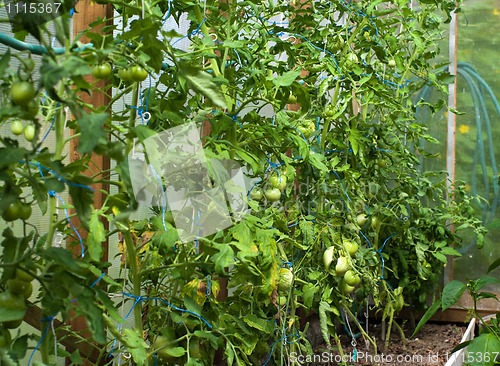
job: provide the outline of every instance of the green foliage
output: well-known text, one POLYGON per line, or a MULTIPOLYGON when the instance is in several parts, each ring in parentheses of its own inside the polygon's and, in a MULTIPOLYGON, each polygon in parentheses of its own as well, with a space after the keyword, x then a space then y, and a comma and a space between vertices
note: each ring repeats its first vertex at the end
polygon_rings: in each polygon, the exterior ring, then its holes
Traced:
MULTIPOLYGON (((38 115, 29 119, 38 132, 54 123, 56 146, 40 148, 41 135, 26 147, 12 137, 1 136, 0 159, 0 213, 16 200, 39 207, 49 223, 48 232, 41 232, 27 220, 17 220, 24 235, 4 230, 1 286, 14 275, 16 267, 33 268, 42 289, 33 301, 48 317, 59 313, 65 321, 72 310, 85 317, 94 341, 100 344, 103 360, 117 338, 138 366, 153 362, 155 353, 168 363, 211 366, 217 353, 231 364, 259 364, 265 356, 278 365, 293 351, 311 351, 311 346, 300 326, 300 317, 312 311, 319 315, 321 336, 330 344, 341 311, 366 305, 368 296, 389 320, 407 304, 423 308, 449 255, 459 254, 451 245, 460 245, 459 231, 469 229, 482 236, 485 231, 471 215, 471 199, 459 185, 449 188, 442 172, 421 172, 419 157, 431 155, 417 146, 422 138, 435 143, 426 125, 416 119, 412 95, 429 83, 444 92, 449 75, 428 65, 438 52, 436 42, 440 35, 439 8, 449 17, 451 1, 422 1, 418 10, 411 10, 405 2, 359 2, 355 3, 308 1, 302 4, 210 1, 202 2, 144 2, 144 9, 135 4, 103 0, 98 3, 113 5, 123 23, 96 30, 105 20, 96 20, 86 33, 93 45, 77 52, 78 43, 66 41, 63 55, 50 52, 43 54, 36 97, 47 95, 38 115), (251 212, 229 228, 191 242, 181 242, 179 232, 166 207, 152 207, 149 217, 134 222, 129 216, 139 208, 133 190, 127 156, 155 134, 186 123, 204 123, 203 147, 214 173, 230 159, 242 165, 263 191, 272 187, 271 178, 278 171, 287 181, 277 202, 250 201, 251 212), (124 296, 136 319, 132 329, 116 325, 125 322, 117 312, 118 306, 95 281, 112 263, 101 262, 104 242, 118 232, 123 274, 118 278, 103 277, 109 292, 124 296), (53 245, 56 232, 62 233, 70 245, 79 248, 80 240, 64 216, 58 216, 56 194, 68 190, 74 212, 69 217, 84 236, 85 255, 77 257, 53 245), (333 246, 333 265, 344 256, 353 275, 362 278, 355 299, 341 291, 342 279, 323 267, 323 251, 333 246), (190 21, 190 53, 176 48, 174 41, 179 35, 162 27, 167 11, 176 22, 185 13, 190 21), (94 64, 112 64, 115 72, 107 85, 84 79, 94 64), (63 133, 66 127, 76 134, 81 159, 66 164, 63 148, 69 141, 63 133), (149 89, 148 79, 140 85, 121 71, 140 65, 158 82, 149 89), (92 106, 82 102, 81 93, 112 95, 108 105, 92 106), (288 291, 279 291, 280 267, 290 268, 293 283, 288 291), (101 154, 111 159, 112 171, 100 171, 90 159, 101 154), (287 27, 266 20, 281 14, 290 21, 287 27), (112 194, 99 189, 99 184, 110 184, 118 189, 112 194), (92 207, 97 193, 104 195, 102 207, 92 207), (218 296, 225 281, 229 292, 224 300, 218 296), (457 199, 451 203, 443 198, 453 189, 457 199), (124 95, 132 95, 132 105, 120 104, 124 95), (363 212, 368 217, 360 227, 356 217, 363 212), (346 240, 356 244, 357 250, 346 251, 346 240), (346 26, 340 25, 337 16, 346 16, 346 26), (295 95, 296 108, 286 106, 295 95), (278 297, 286 297, 286 305, 277 304, 278 297), (308 137, 298 131, 306 126, 308 137), (145 123, 146 106, 151 118, 145 123), (115 37, 105 31, 119 30, 115 37), (449 229, 452 218, 457 230, 449 229)), ((30 80, 35 68, 28 51, 23 56, 9 52, 0 59, 2 124, 27 115, 27 108, 9 103, 8 88, 15 79, 30 80), (17 71, 8 67, 12 56, 23 62, 17 71)), ((66 25, 59 25, 54 35, 42 27, 35 32, 46 39, 67 37, 66 25)), ((50 364, 50 335, 40 347, 44 364, 50 364)), ((15 343, 17 352, 0 354, 0 358, 22 359, 22 346, 15 343)), ((220 214, 216 206, 199 215, 201 221, 220 214)), ((451 304, 458 292, 452 290, 443 305, 451 304)), ((80 352, 70 356, 76 364, 86 357, 80 352)))

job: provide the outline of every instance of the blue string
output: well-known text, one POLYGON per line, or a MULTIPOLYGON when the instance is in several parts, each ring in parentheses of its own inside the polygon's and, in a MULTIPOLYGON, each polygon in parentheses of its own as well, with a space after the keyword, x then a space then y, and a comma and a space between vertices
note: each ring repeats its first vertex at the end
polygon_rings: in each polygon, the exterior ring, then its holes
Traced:
MULTIPOLYGON (((392 290, 394 290, 394 289, 390 284, 385 277, 385 261, 381 252, 384 248, 387 241, 397 234, 399 233, 399 231, 397 232, 386 239, 383 244, 380 250, 376 250, 375 252, 379 253, 380 256, 382 261, 382 276, 379 278, 384 280, 392 290)), ((378 281, 377 284, 379 283, 378 281)))
POLYGON ((210 293, 210 275, 207 275, 207 289, 206 296, 208 297, 210 293))
POLYGON ((155 362, 155 366, 157 366, 157 358, 156 353, 152 354, 154 355, 155 362))
MULTIPOLYGON (((41 142, 41 146, 42 145, 51 131, 54 125, 57 115, 57 109, 59 108, 60 104, 61 103, 58 103, 55 112, 54 117, 48 131, 46 133, 41 142)), ((40 151, 40 147, 38 151, 40 151)))
POLYGON ((52 170, 38 163, 37 164, 25 161, 19 161, 19 163, 24 164, 28 164, 42 168, 55 176, 60 180, 66 184, 72 186, 79 187, 91 190, 91 191, 96 192, 94 191, 96 190, 91 187, 84 185, 69 182, 60 176, 52 170))
POLYGON ((42 322, 45 321, 49 321, 49 323, 45 330, 45 331, 42 337, 38 343, 35 347, 31 354, 28 362, 28 366, 30 365, 34 354, 45 338, 47 334, 52 322, 54 318, 54 316, 48 316, 50 317, 41 320, 42 322))
MULTIPOLYGON (((70 220, 68 212, 66 208, 64 208, 64 211, 67 219, 69 223, 78 237, 81 245, 82 257, 83 259, 84 257, 84 248, 83 241, 79 233, 75 227, 70 220)), ((49 196, 53 196, 57 198, 65 205, 65 203, 63 199, 54 192, 56 191, 50 191, 48 192, 49 196)))
POLYGON ((275 348, 276 344, 282 340, 283 340, 287 343, 290 344, 299 342, 300 338, 301 338, 297 331, 295 327, 294 328, 295 333, 288 335, 283 336, 285 337, 280 338, 276 341, 274 343, 271 349, 270 354, 268 360, 262 365, 264 366, 269 362, 271 358, 275 348), (292 336, 296 336, 297 338, 296 340, 292 341, 288 341, 287 338, 292 336))
POLYGON ((201 33, 199 32, 201 27, 206 20, 206 18, 204 18, 202 22, 200 24, 196 30, 187 35, 180 38, 172 43, 171 46, 173 46, 178 42, 185 38, 198 34, 200 34, 204 37, 203 33, 201 33))
POLYGON ((351 201, 351 200, 344 187, 342 180, 338 174, 333 169, 332 171, 339 179, 343 190, 345 194, 349 201, 351 201))
MULTIPOLYGON (((197 317, 201 320, 211 329, 212 329, 212 327, 202 316, 195 313, 191 311, 179 308, 169 303, 165 300, 157 297, 140 297, 130 294, 126 293, 122 293, 126 296, 131 297, 137 299, 137 300, 134 305, 134 307, 136 303, 140 301, 141 302, 144 300, 158 300, 163 302, 174 309, 179 311, 188 313, 193 315, 197 317)), ((169 315, 165 313, 164 311, 165 315, 169 315)))
POLYGON ((168 0, 168 9, 167 14, 164 21, 162 25, 162 29, 163 27, 167 21, 170 15, 171 9, 171 4, 172 0, 168 0))

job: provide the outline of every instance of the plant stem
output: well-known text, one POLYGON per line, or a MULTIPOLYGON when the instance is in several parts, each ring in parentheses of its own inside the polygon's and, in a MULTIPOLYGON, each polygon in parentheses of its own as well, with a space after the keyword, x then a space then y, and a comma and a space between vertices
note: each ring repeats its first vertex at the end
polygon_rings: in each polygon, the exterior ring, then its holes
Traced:
POLYGON ((384 346, 384 353, 387 353, 389 345, 391 332, 392 328, 393 321, 394 315, 394 310, 391 309, 390 313, 389 320, 387 327, 387 329, 384 346))
MULTIPOLYGON (((138 87, 139 87, 138 83, 135 83, 133 90, 131 109, 130 113, 128 130, 132 130, 135 126, 136 116, 136 110, 132 107, 137 107, 138 101, 138 87)), ((126 153, 128 154, 132 149, 134 144, 134 141, 132 137, 127 137, 126 143, 127 147, 126 153)))
MULTIPOLYGON (((126 230, 121 230, 121 232, 124 237, 127 253, 127 261, 132 279, 133 291, 133 295, 137 297, 141 297, 141 276, 138 269, 136 258, 136 250, 130 231, 126 230)), ((142 327, 142 304, 139 300, 136 304, 134 308, 135 326, 136 331, 142 335, 143 330, 142 327)))

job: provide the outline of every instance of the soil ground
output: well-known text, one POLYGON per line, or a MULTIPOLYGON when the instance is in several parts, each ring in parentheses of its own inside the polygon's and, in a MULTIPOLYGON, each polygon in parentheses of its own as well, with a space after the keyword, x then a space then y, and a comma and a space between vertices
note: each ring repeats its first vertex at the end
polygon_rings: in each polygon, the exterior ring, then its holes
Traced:
MULTIPOLYGON (((414 338, 409 338, 413 330, 405 326, 406 345, 402 342, 399 332, 393 328, 388 351, 383 354, 384 343, 381 336, 381 324, 370 325, 368 334, 376 339, 378 356, 374 356, 373 347, 367 348, 363 339, 359 336, 356 348, 357 356, 354 360, 354 348, 351 344, 351 339, 346 335, 341 335, 341 344, 347 361, 345 365, 362 366, 370 365, 387 366, 443 366, 451 355, 451 351, 460 341, 466 329, 465 324, 447 324, 427 323, 414 338)), ((325 358, 303 363, 310 365, 340 365, 342 360, 338 351, 327 352, 325 358), (329 362, 325 360, 329 357, 329 362)), ((318 348, 317 355, 325 355, 322 351, 326 351, 326 345, 318 348)))

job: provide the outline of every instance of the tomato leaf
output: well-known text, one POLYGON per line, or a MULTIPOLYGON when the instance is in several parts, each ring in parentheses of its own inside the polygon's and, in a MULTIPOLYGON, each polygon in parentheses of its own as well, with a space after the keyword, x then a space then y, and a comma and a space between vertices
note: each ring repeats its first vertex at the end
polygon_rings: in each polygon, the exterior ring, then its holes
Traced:
POLYGON ((85 114, 77 120, 77 123, 80 128, 81 137, 79 139, 77 151, 81 153, 88 153, 92 151, 101 142, 101 139, 104 140, 105 134, 103 127, 103 125, 106 121, 108 117, 108 113, 88 113, 90 114, 85 114))
POLYGON ((330 344, 330 336, 328 327, 328 323, 327 312, 332 312, 332 310, 329 304, 325 301, 321 301, 319 305, 319 312, 320 322, 321 332, 325 341, 329 346, 330 344))
POLYGON ((103 223, 99 220, 99 211, 93 211, 91 219, 89 228, 90 228, 87 240, 88 250, 91 259, 96 262, 100 261, 103 252, 103 248, 102 244, 106 241, 105 229, 103 223))
POLYGON ((300 74, 301 72, 296 70, 292 70, 285 73, 281 75, 276 78, 273 78, 273 83, 275 84, 276 88, 279 88, 283 86, 290 86, 297 78, 300 74))
POLYGON ((225 274, 225 267, 229 267, 230 265, 234 264, 234 252, 230 245, 224 244, 216 244, 215 246, 220 251, 211 258, 215 265, 215 269, 216 273, 221 274, 225 274))
POLYGON ((425 324, 437 311, 441 305, 443 301, 439 300, 438 301, 428 308, 428 309, 419 322, 411 336, 412 339, 415 335, 425 324))
POLYGON ((204 95, 207 98, 214 104, 224 109, 227 109, 226 101, 220 89, 217 84, 213 82, 211 75, 204 71, 200 68, 192 66, 186 63, 180 63, 180 71, 183 77, 186 79, 193 90, 204 95))
POLYGON ((451 306, 455 304, 462 295, 466 288, 466 285, 457 280, 453 280, 446 285, 443 290, 442 297, 442 309, 445 310, 451 306))

